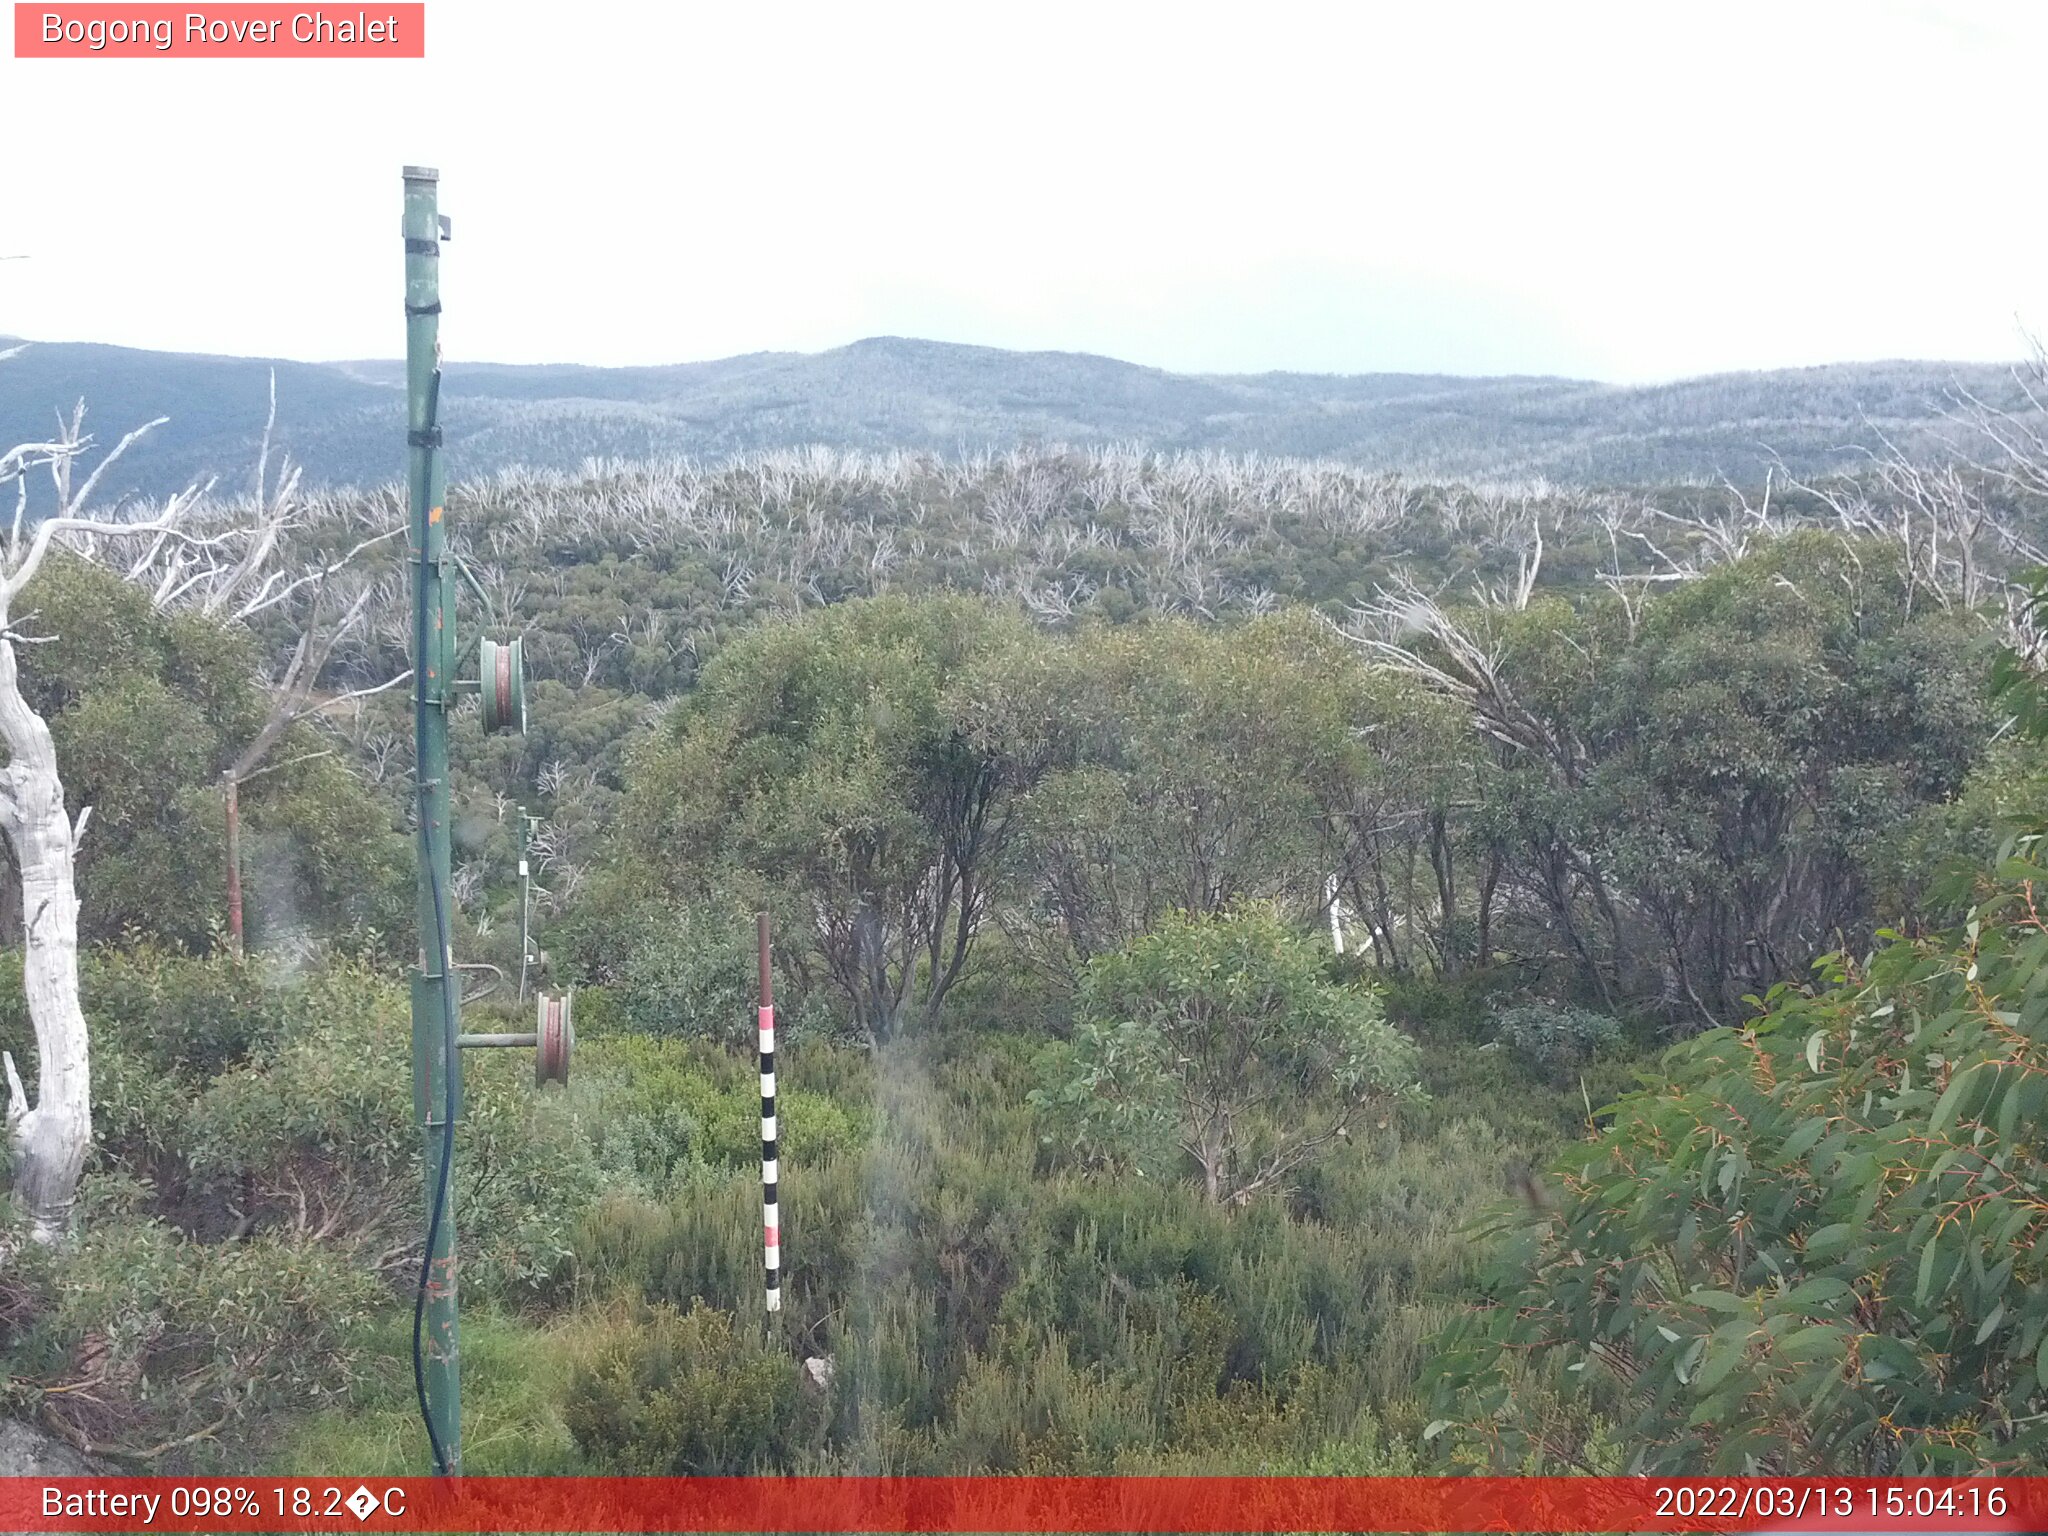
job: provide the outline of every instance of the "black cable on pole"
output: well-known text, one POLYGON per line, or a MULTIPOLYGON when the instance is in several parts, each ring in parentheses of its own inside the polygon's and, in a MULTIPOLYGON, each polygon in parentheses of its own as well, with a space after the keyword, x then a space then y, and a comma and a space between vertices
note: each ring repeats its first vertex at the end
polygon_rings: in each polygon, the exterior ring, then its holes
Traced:
MULTIPOLYGON (((443 1059, 443 1142, 415 1299, 412 1339, 412 1362, 418 1403, 437 1475, 451 1475, 447 1453, 435 1429, 425 1386, 423 1338, 424 1315, 436 1242, 443 1222, 452 1176, 452 1148, 457 1107, 454 1068, 458 1025, 453 1004, 447 911, 433 851, 429 785, 420 772, 419 745, 425 733, 428 705, 425 694, 427 650, 431 634, 424 567, 426 552, 424 538, 417 556, 423 567, 416 582, 415 643, 415 773, 418 797, 420 854, 427 872, 435 918, 445 1043, 443 1059)), ((439 368, 430 380, 426 432, 437 433, 439 368)), ((424 473, 423 498, 431 495, 432 475, 430 466, 424 473)))

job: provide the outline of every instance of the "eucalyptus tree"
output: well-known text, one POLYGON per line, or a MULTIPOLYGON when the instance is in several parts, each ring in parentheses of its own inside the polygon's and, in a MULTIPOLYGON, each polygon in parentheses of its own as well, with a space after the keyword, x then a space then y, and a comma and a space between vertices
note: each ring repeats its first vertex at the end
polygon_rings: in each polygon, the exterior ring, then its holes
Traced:
POLYGON ((735 639, 706 666, 699 688, 673 709, 632 764, 621 830, 624 850, 657 889, 682 899, 723 893, 781 908, 796 956, 843 993, 870 1045, 886 1043, 912 1010, 931 1018, 964 971, 997 894, 993 882, 1016 826, 1019 801, 1043 767, 1030 743, 992 727, 978 703, 999 674, 1020 686, 1045 638, 1012 611, 962 597, 910 601, 888 597, 839 604, 769 621, 735 639))
MULTIPOLYGON (((121 943, 131 934, 192 951, 235 936, 221 904, 224 820, 223 774, 259 740, 280 709, 277 687, 264 681, 265 637, 217 622, 194 610, 157 608, 148 588, 71 549, 57 548, 44 563, 32 592, 37 644, 22 657, 20 685, 28 704, 48 723, 70 804, 94 806, 91 830, 76 858, 80 944, 121 943)), ((272 949, 341 933, 395 935, 404 929, 402 807, 376 795, 342 740, 302 719, 285 724, 265 762, 236 785, 249 941, 272 949)), ((19 942, 24 916, 12 883, 0 882, 0 943, 19 942)), ((0 847, 0 867, 12 881, 11 855, 0 847)))
POLYGON ((1494 743, 1503 769, 1500 808, 1510 881, 1562 940, 1587 986, 1610 999, 1652 1002, 1697 1026, 1725 1021, 1747 996, 1795 973, 1842 937, 1867 932, 1877 920, 1869 867, 1880 842, 1919 807, 1952 796, 1992 734, 1983 681, 1991 631, 1937 605, 1913 605, 1913 565, 1897 543, 1808 528, 1746 542, 1742 553, 1638 602, 1616 592, 1571 603, 1549 596, 1518 606, 1494 593, 1456 610, 1413 588, 1383 594, 1352 633, 1368 657, 1463 709, 1475 734, 1494 743))
POLYGON ((1844 939, 1860 942, 1882 915, 1874 907, 1870 865, 1877 846, 1922 806, 1942 804, 1957 792, 1994 732, 1986 686, 1993 636, 1969 617, 1910 600, 1917 574, 1903 547, 1808 530, 1767 544, 1650 604, 1636 641, 1611 653, 1583 711, 1598 763, 1589 777, 1593 857, 1627 895, 1645 949, 1660 956, 1689 1010, 1702 1022, 1719 1022, 1844 939))
POLYGON ((1275 899, 1307 912, 1318 909, 1342 833, 1336 823, 1370 746, 1354 734, 1358 663, 1311 615, 1291 613, 1221 628, 1173 618, 1087 631, 1061 649, 1049 685, 1057 764, 1028 798, 1017 873, 1040 931, 1046 918, 1070 962, 1116 948, 1146 931, 1169 912, 1213 913, 1246 898, 1275 899))

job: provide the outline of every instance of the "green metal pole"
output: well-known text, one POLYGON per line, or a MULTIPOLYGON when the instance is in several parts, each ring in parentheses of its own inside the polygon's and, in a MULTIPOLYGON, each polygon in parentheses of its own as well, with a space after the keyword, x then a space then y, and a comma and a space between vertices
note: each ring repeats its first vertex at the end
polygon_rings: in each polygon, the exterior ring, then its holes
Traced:
POLYGON ((460 1056, 455 1040, 450 911, 450 803, 447 713, 452 700, 450 665, 455 654, 452 585, 446 578, 445 480, 439 449, 439 223, 436 170, 408 166, 404 171, 410 550, 413 565, 416 764, 419 821, 418 962, 412 985, 413 1055, 416 1108, 422 1129, 430 1239, 424 1264, 419 1335, 419 1385, 437 1474, 460 1473, 459 1333, 451 1138, 460 1101, 460 1056))

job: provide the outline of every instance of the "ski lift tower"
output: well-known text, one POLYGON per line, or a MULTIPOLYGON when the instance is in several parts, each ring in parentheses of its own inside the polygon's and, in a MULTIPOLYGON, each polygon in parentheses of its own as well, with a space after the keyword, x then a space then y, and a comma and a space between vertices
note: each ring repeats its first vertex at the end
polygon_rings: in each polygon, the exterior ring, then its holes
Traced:
POLYGON ((457 1271, 453 1190, 454 1131, 461 1105, 460 1052, 464 1047, 535 1047, 538 1081, 566 1081, 572 1040, 567 999, 541 998, 539 1027, 533 1034, 460 1034, 460 973, 452 943, 448 715, 462 693, 478 693, 486 731, 525 733, 523 661, 520 640, 479 639, 474 648, 478 677, 455 681, 473 654, 456 643, 456 582, 470 586, 490 622, 489 596, 448 547, 440 418, 439 257, 452 230, 438 211, 438 171, 408 166, 404 171, 404 216, 409 538, 413 607, 413 663, 418 841, 418 958, 411 989, 415 1106, 423 1137, 428 1227, 416 1292, 413 1349, 416 1389, 436 1475, 459 1475, 461 1465, 457 1271))

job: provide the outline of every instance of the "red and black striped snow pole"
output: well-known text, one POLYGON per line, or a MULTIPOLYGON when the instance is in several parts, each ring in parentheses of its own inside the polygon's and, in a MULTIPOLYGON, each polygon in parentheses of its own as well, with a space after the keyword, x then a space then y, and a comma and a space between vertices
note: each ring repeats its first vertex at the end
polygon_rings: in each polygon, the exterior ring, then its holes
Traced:
POLYGON ((767 912, 757 914, 759 965, 759 1004, 757 1013, 759 1037, 766 1310, 779 1312, 781 1303, 780 1276, 781 1269, 778 1188, 778 1151, 775 1074, 775 1030, 770 958, 770 920, 767 912))

